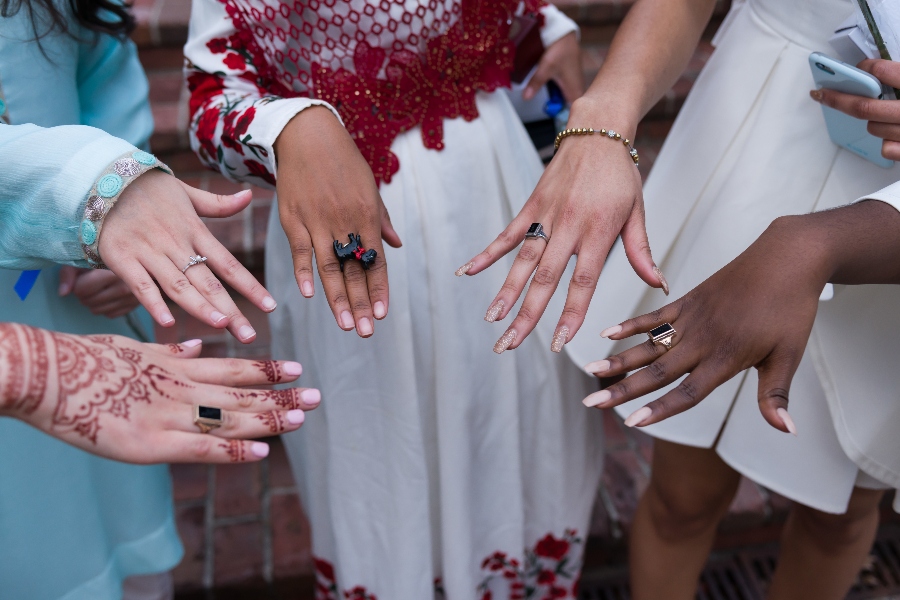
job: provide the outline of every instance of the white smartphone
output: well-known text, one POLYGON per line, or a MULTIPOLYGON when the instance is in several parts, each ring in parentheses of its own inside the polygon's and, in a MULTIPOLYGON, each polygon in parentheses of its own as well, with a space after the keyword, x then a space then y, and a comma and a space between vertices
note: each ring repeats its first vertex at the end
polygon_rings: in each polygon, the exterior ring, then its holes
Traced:
MULTIPOLYGON (((870 74, 853 66, 815 51, 809 55, 809 64, 817 87, 875 99, 882 98, 882 86, 879 80, 870 74)), ((888 168, 893 166, 894 162, 883 157, 881 151, 883 140, 868 133, 866 121, 852 117, 835 109, 822 105, 822 111, 831 140, 836 144, 882 167, 888 168)))

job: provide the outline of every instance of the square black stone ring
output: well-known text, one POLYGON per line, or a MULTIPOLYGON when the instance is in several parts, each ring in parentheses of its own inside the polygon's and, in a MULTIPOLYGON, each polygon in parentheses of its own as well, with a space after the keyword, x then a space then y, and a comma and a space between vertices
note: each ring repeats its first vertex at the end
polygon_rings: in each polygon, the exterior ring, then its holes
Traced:
POLYGON ((223 411, 219 408, 199 405, 195 405, 194 410, 194 423, 199 428, 202 433, 208 433, 212 430, 222 426, 223 422, 223 411))
POLYGON ((655 328, 652 329, 647 333, 653 344, 665 346, 666 350, 671 349, 671 342, 676 332, 673 326, 668 323, 666 323, 655 328))
POLYGON ((526 240, 530 238, 542 238, 545 242, 549 242, 550 237, 544 232, 542 224, 538 223, 533 223, 528 230, 525 235, 526 240))

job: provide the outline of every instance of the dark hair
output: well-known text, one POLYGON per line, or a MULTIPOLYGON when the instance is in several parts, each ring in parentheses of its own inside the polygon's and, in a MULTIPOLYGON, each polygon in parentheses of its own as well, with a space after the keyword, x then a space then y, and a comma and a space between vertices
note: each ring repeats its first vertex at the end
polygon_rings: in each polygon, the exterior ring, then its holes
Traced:
POLYGON ((129 10, 131 3, 127 1, 122 2, 115 0, 64 0, 68 5, 69 11, 61 9, 62 2, 51 0, 0 0, 0 16, 5 17, 13 16, 24 7, 28 12, 36 40, 56 31, 70 35, 76 35, 72 32, 73 20, 79 25, 93 32, 110 34, 119 37, 125 37, 134 29, 135 21, 129 10))

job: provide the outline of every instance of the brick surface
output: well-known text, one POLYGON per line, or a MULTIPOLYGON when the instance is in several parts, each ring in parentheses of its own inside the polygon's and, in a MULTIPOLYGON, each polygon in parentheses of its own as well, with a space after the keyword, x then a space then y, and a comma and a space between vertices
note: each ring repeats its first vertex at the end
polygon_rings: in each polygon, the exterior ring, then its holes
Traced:
POLYGON ((205 500, 208 489, 208 466, 196 464, 175 464, 170 466, 170 471, 173 482, 174 498, 177 503, 184 501, 197 500, 205 500))
MULTIPOLYGON (((173 571, 176 587, 181 590, 202 587, 204 563, 206 559, 205 536, 205 510, 203 506, 180 506, 175 509, 178 529, 184 548, 184 557, 181 562, 173 571)), ((179 484, 176 480, 176 490, 179 484)))
POLYGON ((250 515, 256 515, 260 514, 262 486, 259 463, 219 465, 216 469, 215 512, 216 518, 250 515))
POLYGON ((217 527, 215 531, 214 543, 215 555, 215 579, 216 585, 226 585, 231 583, 244 582, 263 579, 263 525, 257 521, 217 527))
POLYGON ((272 495, 271 502, 272 546, 274 559, 273 564, 273 573, 276 578, 312 573, 311 536, 310 526, 304 514, 297 493, 272 495))

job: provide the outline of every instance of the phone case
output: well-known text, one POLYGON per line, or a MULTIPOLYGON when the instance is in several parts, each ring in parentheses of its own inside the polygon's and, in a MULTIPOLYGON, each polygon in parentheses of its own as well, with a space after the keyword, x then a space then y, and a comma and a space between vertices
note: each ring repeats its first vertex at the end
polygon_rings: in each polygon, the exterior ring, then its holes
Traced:
MULTIPOLYGON (((809 57, 810 67, 817 87, 870 98, 881 98, 882 88, 878 79, 866 72, 820 53, 812 53, 809 57)), ((884 168, 892 167, 894 162, 881 156, 882 139, 868 133, 866 121, 855 118, 832 108, 822 105, 822 111, 831 140, 836 144, 884 168)))

